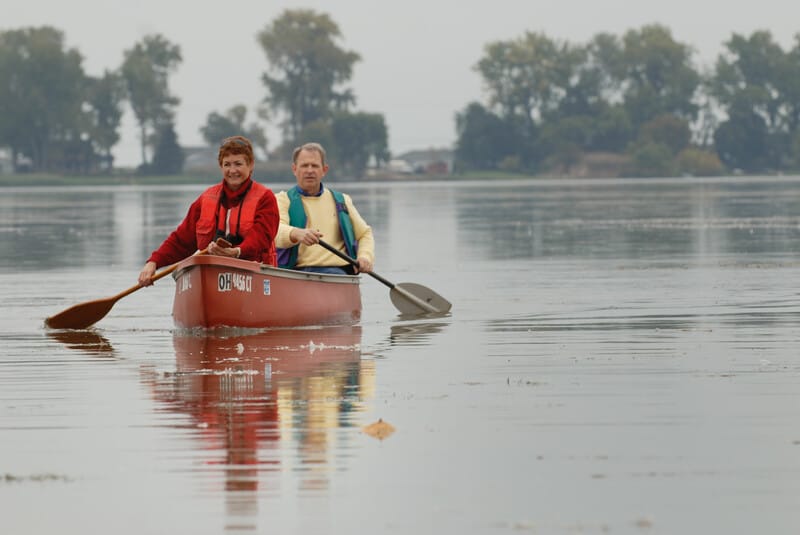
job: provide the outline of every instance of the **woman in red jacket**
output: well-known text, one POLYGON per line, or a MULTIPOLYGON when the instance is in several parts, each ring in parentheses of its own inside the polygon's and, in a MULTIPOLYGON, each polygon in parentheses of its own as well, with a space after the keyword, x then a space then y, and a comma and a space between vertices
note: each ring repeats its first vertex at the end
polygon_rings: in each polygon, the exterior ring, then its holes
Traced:
POLYGON ((180 224, 151 255, 140 272, 138 279, 140 285, 145 286, 151 285, 156 269, 179 261, 206 247, 208 254, 256 261, 275 266, 276 262, 274 240, 280 220, 275 195, 269 188, 254 181, 252 177, 255 161, 251 142, 243 136, 234 136, 224 140, 219 149, 218 160, 223 178, 222 182, 207 189, 192 203, 185 218, 180 224), (231 246, 216 244, 217 238, 224 238, 231 246))

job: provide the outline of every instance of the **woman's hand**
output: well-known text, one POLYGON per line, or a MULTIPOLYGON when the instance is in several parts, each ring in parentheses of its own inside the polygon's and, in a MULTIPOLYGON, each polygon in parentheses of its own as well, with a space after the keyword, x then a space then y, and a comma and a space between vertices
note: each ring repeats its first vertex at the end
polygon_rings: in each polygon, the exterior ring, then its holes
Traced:
POLYGON ((145 264, 140 273, 138 277, 138 282, 141 287, 148 286, 153 284, 152 278, 156 270, 156 266, 155 262, 150 261, 145 264))
POLYGON ((239 258, 241 254, 241 248, 232 246, 232 245, 224 240, 221 239, 216 242, 211 242, 208 247, 207 253, 211 255, 233 258, 239 258))

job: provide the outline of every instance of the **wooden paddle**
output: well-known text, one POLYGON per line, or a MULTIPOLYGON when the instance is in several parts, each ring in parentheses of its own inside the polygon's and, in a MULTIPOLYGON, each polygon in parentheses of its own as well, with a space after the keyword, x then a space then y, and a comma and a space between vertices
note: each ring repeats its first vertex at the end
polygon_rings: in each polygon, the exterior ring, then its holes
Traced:
MULTIPOLYGON (((137 284, 111 297, 91 301, 75 305, 53 316, 46 318, 45 322, 46 326, 56 329, 85 329, 105 317, 117 301, 143 287, 137 284)), ((151 280, 154 282, 173 272, 180 263, 176 263, 153 275, 151 280)), ((204 249, 194 254, 204 254, 208 249, 204 249)))
MULTIPOLYGON (((390 298, 397 309, 403 314, 440 313, 447 313, 452 307, 450 302, 429 288, 415 283, 403 283, 395 284, 385 279, 371 270, 368 274, 390 288, 390 298)), ((357 267, 359 262, 322 240, 319 240, 319 244, 332 253, 345 260, 352 265, 357 267)))

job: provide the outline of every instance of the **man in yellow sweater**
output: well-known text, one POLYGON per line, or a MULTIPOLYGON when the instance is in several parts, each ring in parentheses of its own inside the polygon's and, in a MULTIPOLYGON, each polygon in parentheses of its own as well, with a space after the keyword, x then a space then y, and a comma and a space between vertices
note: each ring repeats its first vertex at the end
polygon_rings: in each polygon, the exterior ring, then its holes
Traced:
POLYGON ((278 193, 276 197, 280 215, 280 222, 275 242, 278 252, 278 265, 285 268, 326 273, 354 273, 354 267, 318 244, 322 238, 330 245, 357 260, 359 273, 373 270, 374 256, 374 240, 372 230, 356 209, 350 196, 325 187, 321 181, 328 171, 325 149, 319 143, 307 143, 294 149, 292 169, 298 184, 289 190, 278 193))

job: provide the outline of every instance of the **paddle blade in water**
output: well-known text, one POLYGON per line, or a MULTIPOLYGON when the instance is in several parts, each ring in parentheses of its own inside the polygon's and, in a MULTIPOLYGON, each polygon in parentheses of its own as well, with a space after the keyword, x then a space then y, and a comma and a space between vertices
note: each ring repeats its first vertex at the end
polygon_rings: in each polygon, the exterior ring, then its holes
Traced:
POLYGON ((452 306, 450 302, 432 290, 424 286, 413 283, 400 283, 395 285, 390 292, 390 298, 397 309, 403 314, 416 315, 430 313, 436 313, 441 314, 449 312, 452 306))
POLYGON ((48 327, 56 329, 84 329, 92 325, 101 319, 108 313, 117 300, 113 298, 107 298, 79 304, 71 307, 53 316, 46 319, 45 323, 48 327))

